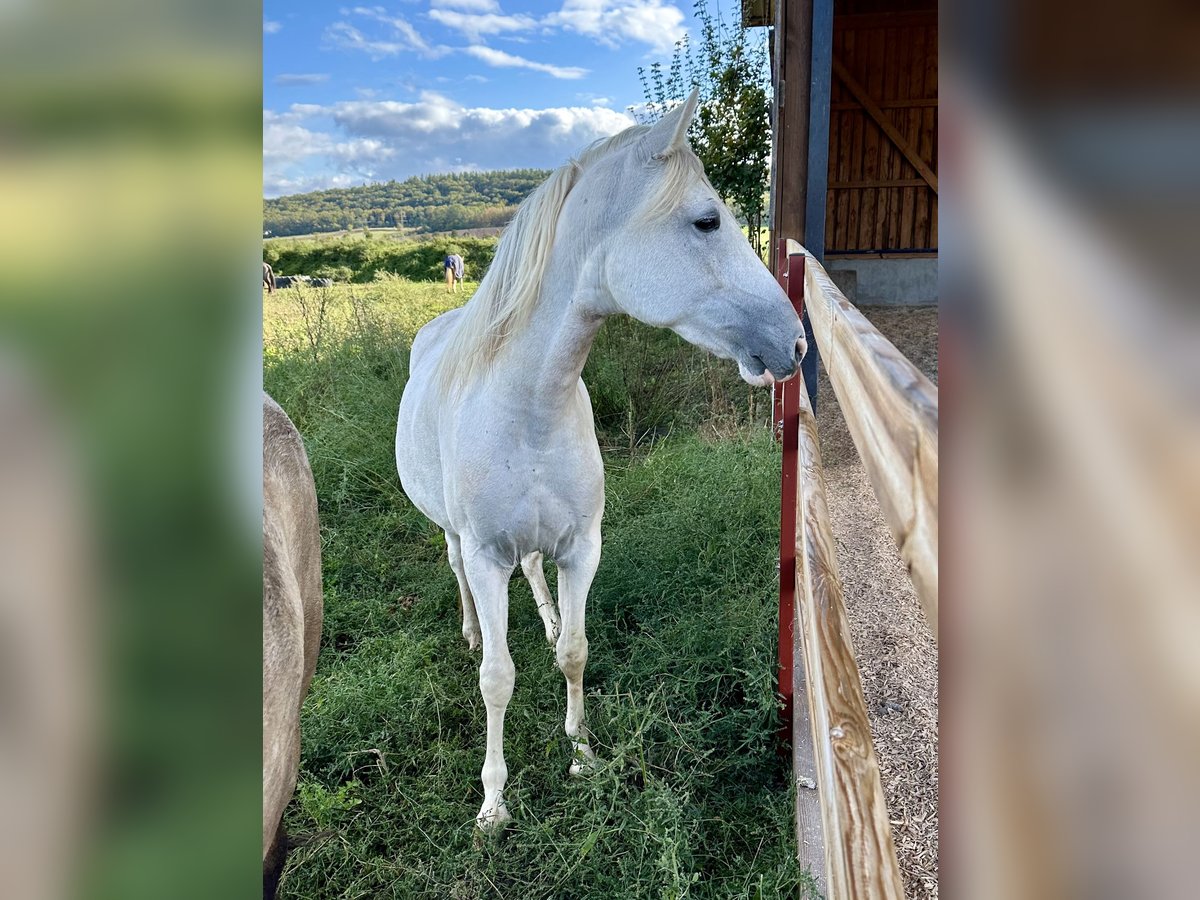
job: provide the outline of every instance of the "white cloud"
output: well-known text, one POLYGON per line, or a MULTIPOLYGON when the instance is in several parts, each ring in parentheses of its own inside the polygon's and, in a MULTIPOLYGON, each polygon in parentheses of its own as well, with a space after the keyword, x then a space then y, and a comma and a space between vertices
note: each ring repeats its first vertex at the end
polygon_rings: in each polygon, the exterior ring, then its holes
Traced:
POLYGON ((357 27, 345 21, 337 21, 327 27, 324 36, 327 43, 335 48, 366 53, 374 61, 408 52, 412 52, 427 58, 436 58, 450 52, 450 48, 442 46, 432 47, 410 22, 399 16, 389 15, 383 7, 356 7, 352 9, 340 9, 341 13, 346 16, 355 15, 386 26, 387 34, 381 37, 367 35, 357 27))
POLYGON ((263 131, 263 154, 264 174, 268 175, 314 156, 324 155, 333 149, 335 142, 329 135, 313 131, 300 125, 285 120, 281 117, 273 121, 265 119, 263 131))
POLYGON ((349 100, 326 106, 296 104, 283 112, 264 111, 264 190, 268 197, 370 180, 402 179, 424 173, 523 167, 557 167, 587 144, 633 125, 631 117, 603 107, 567 107, 543 109, 515 109, 469 108, 438 94, 426 93, 416 102, 349 100))
POLYGON ((425 50, 429 49, 427 43, 409 22, 401 17, 389 15, 383 7, 356 7, 352 9, 353 14, 375 20, 392 28, 394 33, 406 41, 411 48, 425 50))
POLYGON ((347 164, 358 166, 366 166, 362 173, 364 177, 373 177, 372 165, 394 157, 396 150, 378 139, 356 139, 335 144, 330 154, 335 159, 347 164))
POLYGON ((281 74, 276 76, 273 80, 274 84, 281 86, 309 86, 326 82, 330 79, 330 75, 326 73, 309 73, 307 74, 281 74))
POLYGON ((500 8, 497 0, 431 0, 431 8, 455 8, 480 12, 499 12, 500 8))
POLYGON ((264 35, 279 33, 282 27, 282 23, 278 21, 268 20, 263 20, 263 31, 264 35))
POLYGON ((483 35, 504 34, 530 30, 538 27, 538 21, 532 17, 524 14, 512 15, 489 13, 462 12, 443 9, 432 9, 429 14, 430 18, 449 28, 462 32, 471 41, 480 41, 483 35))
POLYGON ((475 45, 465 48, 465 52, 494 67, 523 68, 545 73, 560 79, 579 79, 588 74, 588 70, 580 67, 562 67, 530 60, 488 47, 475 45))
MULTIPOLYGON (((473 44, 483 44, 486 37, 500 35, 516 41, 523 41, 521 34, 540 30, 544 33, 557 29, 572 31, 611 47, 630 42, 643 43, 658 52, 669 52, 686 33, 684 12, 667 0, 563 0, 562 8, 541 18, 523 13, 505 14, 496 0, 431 0, 429 19, 462 34, 473 44)), ((380 6, 358 6, 339 10, 344 17, 354 16, 387 27, 384 35, 369 35, 347 21, 338 21, 326 28, 326 41, 333 46, 367 53, 375 60, 409 51, 425 56, 440 56, 451 51, 446 46, 432 47, 410 22, 380 6)), ((271 24, 278 30, 279 23, 264 23, 264 31, 271 24)))
POLYGON ((409 45, 398 41, 389 41, 368 39, 362 32, 348 23, 339 21, 332 24, 326 29, 325 37, 330 44, 341 49, 361 51, 366 53, 374 60, 379 60, 386 56, 399 54, 412 49, 409 45))
POLYGON ((624 39, 646 44, 658 52, 669 52, 686 33, 683 23, 685 16, 680 9, 662 0, 564 0, 562 10, 546 17, 545 24, 561 26, 565 29, 589 36, 606 45, 616 45, 624 39))
POLYGON ((338 140, 330 134, 316 131, 288 120, 296 116, 294 109, 291 114, 273 115, 264 120, 263 146, 264 194, 274 195, 342 186, 380 178, 380 167, 395 155, 397 149, 378 138, 351 137, 347 140, 338 140), (318 163, 318 171, 305 173, 304 169, 312 162, 318 163))

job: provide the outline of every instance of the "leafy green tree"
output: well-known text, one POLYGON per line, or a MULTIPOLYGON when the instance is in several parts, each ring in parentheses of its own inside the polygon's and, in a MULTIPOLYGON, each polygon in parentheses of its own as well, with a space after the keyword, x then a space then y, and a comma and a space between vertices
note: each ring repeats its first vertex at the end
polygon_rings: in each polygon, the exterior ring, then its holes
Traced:
POLYGON ((700 105, 689 132, 690 143, 702 162, 713 186, 747 223, 750 243, 761 253, 760 236, 767 195, 771 147, 769 66, 765 39, 756 36, 741 25, 738 6, 734 5, 734 16, 726 21, 711 13, 706 0, 698 0, 694 9, 701 26, 697 43, 686 37, 676 44, 670 63, 655 62, 648 68, 638 68, 646 103, 636 116, 642 123, 652 123, 686 97, 694 87, 700 90, 700 105))

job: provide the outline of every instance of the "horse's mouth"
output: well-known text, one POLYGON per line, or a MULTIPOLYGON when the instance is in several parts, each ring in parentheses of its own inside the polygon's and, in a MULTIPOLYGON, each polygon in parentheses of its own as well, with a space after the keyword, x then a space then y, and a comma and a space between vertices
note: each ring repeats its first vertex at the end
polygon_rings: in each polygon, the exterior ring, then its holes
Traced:
POLYGON ((795 374, 795 370, 782 379, 776 377, 758 356, 750 356, 748 361, 738 360, 739 373, 743 380, 752 386, 765 387, 770 386, 779 381, 786 381, 795 374))

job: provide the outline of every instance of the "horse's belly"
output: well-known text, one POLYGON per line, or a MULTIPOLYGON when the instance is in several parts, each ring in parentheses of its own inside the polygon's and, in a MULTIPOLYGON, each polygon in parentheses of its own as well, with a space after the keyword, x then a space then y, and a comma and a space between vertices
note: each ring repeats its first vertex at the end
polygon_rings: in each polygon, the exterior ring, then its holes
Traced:
POLYGON ((398 418, 396 445, 396 464, 402 487, 410 502, 427 517, 446 530, 450 526, 443 489, 442 469, 436 432, 429 417, 421 415, 420 405, 421 401, 419 388, 409 382, 401 401, 398 418))

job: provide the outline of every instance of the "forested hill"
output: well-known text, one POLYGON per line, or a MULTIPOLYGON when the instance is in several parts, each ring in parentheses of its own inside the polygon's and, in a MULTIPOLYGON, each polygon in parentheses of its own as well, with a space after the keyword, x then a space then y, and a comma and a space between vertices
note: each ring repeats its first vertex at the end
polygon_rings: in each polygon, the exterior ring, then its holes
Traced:
POLYGON ((509 221, 519 203, 550 174, 546 171, 533 169, 420 176, 400 182, 393 181, 350 188, 328 190, 264 200, 264 231, 276 237, 362 228, 397 228, 419 232, 438 232, 471 228, 502 226, 509 221))

